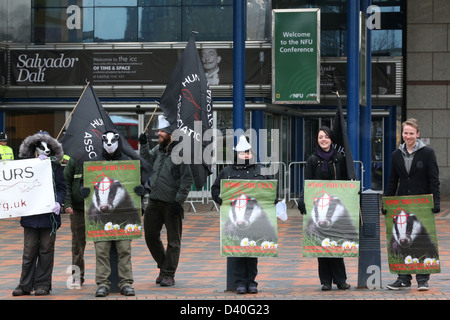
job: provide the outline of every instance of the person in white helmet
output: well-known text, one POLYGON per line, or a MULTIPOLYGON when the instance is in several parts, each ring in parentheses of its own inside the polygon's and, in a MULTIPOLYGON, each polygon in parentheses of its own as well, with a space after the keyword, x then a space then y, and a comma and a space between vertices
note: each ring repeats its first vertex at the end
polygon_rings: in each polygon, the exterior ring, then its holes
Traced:
MULTIPOLYGON (((222 179, 237 179, 260 180, 270 179, 273 177, 262 175, 261 172, 261 167, 256 164, 256 158, 250 145, 244 135, 241 135, 234 149, 234 163, 226 167, 220 171, 211 189, 212 198, 217 204, 222 205, 221 193, 220 188, 222 179)), ((258 284, 255 280, 258 272, 257 269, 258 258, 238 257, 233 257, 228 259, 234 259, 234 275, 236 294, 243 294, 247 293, 254 294, 258 293, 258 284)))

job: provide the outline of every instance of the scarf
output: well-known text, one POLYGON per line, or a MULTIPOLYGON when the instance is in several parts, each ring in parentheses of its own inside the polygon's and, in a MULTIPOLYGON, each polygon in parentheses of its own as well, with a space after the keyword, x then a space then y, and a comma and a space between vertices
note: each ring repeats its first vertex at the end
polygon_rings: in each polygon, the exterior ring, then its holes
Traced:
POLYGON ((324 172, 328 171, 328 161, 331 159, 335 152, 335 149, 331 147, 329 151, 327 152, 325 152, 322 148, 318 147, 317 149, 317 153, 324 161, 323 160, 322 171, 324 172))

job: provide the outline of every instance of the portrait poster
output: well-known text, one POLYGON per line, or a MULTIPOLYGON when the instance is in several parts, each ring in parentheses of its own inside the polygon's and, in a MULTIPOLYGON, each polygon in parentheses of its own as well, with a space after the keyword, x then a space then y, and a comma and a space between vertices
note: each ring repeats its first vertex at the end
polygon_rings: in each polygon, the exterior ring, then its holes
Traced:
POLYGON ((220 208, 220 237, 221 255, 228 257, 278 257, 278 240, 277 221, 275 205, 275 201, 277 194, 277 180, 253 180, 231 179, 223 179, 221 182, 221 192, 222 204, 220 208))
POLYGON ((430 210, 433 208, 433 196, 431 195, 418 195, 387 197, 382 198, 383 209, 386 210, 385 220, 387 245, 387 253, 390 272, 394 274, 421 274, 440 273, 440 266, 438 246, 434 213, 430 210))
POLYGON ((55 196, 53 186, 53 176, 51 162, 49 159, 43 160, 36 158, 31 159, 23 159, 11 161, 4 161, 0 162, 0 219, 35 215, 52 212, 52 210, 55 206, 55 196))
POLYGON ((360 181, 340 180, 305 180, 304 195, 305 208, 307 213, 303 217, 303 256, 308 257, 358 257, 359 253, 359 232, 360 202, 359 197, 360 185, 360 181))
POLYGON ((83 170, 84 178, 83 185, 91 190, 88 197, 85 200, 85 209, 86 241, 94 241, 136 239, 142 237, 141 222, 141 197, 135 193, 134 188, 140 184, 140 160, 125 160, 123 161, 88 161, 84 162, 83 170))

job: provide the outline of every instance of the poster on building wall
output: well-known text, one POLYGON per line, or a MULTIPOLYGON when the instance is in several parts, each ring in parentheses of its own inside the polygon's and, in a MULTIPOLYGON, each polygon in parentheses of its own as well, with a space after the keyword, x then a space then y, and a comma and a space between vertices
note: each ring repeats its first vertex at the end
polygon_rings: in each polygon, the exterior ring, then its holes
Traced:
POLYGON ((11 161, 0 161, 0 219, 7 218, 37 215, 51 212, 55 206, 55 196, 53 188, 53 174, 50 160, 42 160, 36 158, 32 159, 22 159, 11 161))
MULTIPOLYGON (((133 50, 11 50, 10 79, 13 86, 56 86, 85 85, 87 80, 94 85, 166 85, 183 49, 145 49, 133 50)), ((207 48, 203 47, 198 50, 210 85, 231 85, 233 81, 233 48, 207 48)), ((247 48, 245 54, 246 84, 270 84, 270 76, 271 50, 267 48, 247 48)))
POLYGON ((123 160, 121 161, 86 161, 83 166, 84 186, 90 189, 89 195, 85 200, 85 210, 86 240, 91 241, 100 241, 132 239, 140 238, 142 236, 141 223, 141 198, 135 193, 134 188, 140 184, 140 160, 123 160))
POLYGON ((278 239, 277 222, 275 202, 277 191, 277 180, 253 180, 231 179, 223 179, 221 182, 221 197, 223 202, 220 208, 220 223, 221 255, 228 257, 278 257, 278 239))
POLYGON ((272 102, 280 104, 286 103, 297 104, 316 104, 320 103, 320 9, 281 9, 272 11, 272 102))
POLYGON ((305 206, 307 214, 303 217, 303 255, 306 257, 358 257, 359 253, 359 219, 360 215, 359 202, 360 181, 338 180, 305 180, 304 197, 305 206))
POLYGON ((383 209, 386 210, 385 218, 388 261, 390 272, 394 274, 421 274, 440 273, 440 264, 435 220, 434 213, 430 210, 434 207, 433 200, 433 196, 431 195, 418 195, 387 197, 382 198, 383 209))

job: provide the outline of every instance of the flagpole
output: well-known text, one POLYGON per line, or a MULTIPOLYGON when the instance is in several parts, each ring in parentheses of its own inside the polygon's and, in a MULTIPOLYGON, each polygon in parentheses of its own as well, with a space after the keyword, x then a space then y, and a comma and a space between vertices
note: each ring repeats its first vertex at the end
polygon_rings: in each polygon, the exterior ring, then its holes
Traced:
POLYGON ((150 119, 145 128, 143 132, 145 133, 146 132, 148 127, 150 124, 152 120, 159 105, 159 104, 158 102, 152 114, 150 119))
POLYGON ((61 129, 56 138, 56 140, 58 140, 62 132, 67 124, 69 120, 73 114, 78 105, 86 90, 90 83, 90 81, 87 81, 87 83, 85 87, 75 106, 66 120, 64 124, 61 129))

